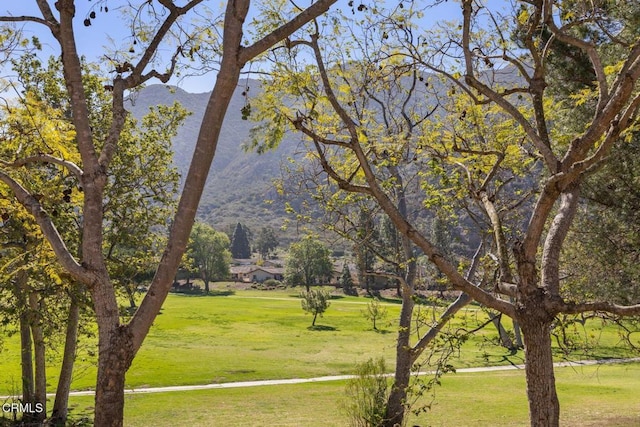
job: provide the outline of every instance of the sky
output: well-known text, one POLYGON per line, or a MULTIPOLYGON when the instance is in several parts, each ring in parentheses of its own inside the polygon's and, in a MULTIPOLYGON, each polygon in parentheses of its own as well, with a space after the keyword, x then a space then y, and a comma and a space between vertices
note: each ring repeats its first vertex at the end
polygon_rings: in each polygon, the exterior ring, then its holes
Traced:
MULTIPOLYGON (((79 52, 91 61, 101 61, 105 46, 113 46, 113 42, 118 43, 130 44, 131 38, 131 31, 120 19, 119 6, 128 3, 122 0, 76 0, 76 36, 79 52), (91 20, 92 25, 86 28, 83 24, 83 20, 88 17, 92 10, 96 13, 96 19, 91 20), (104 12, 106 6, 108 13, 104 12)), ((42 56, 59 55, 59 50, 49 31, 44 26, 34 23, 27 23, 21 26, 26 37, 37 36, 43 45, 42 56)), ((429 26, 444 20, 452 20, 460 16, 460 6, 457 1, 448 0, 429 10, 424 19, 424 25, 429 26)), ((215 82, 215 72, 202 76, 192 76, 179 79, 173 78, 169 83, 179 86, 188 92, 197 93, 211 91, 215 82)), ((0 0, 0 14, 18 16, 24 15, 41 16, 34 0, 0 0)), ((339 0, 333 8, 341 8, 345 11, 349 10, 348 0, 339 0)), ((254 17, 259 18, 255 1, 250 10, 248 22, 254 17)), ((223 3, 219 0, 204 2, 213 7, 222 7, 223 3)), ((47 0, 55 14, 54 0, 47 0)), ((159 83, 151 80, 148 84, 159 83)), ((297 2, 300 6, 305 3, 297 2)), ((355 0, 356 4, 360 1, 355 0)))

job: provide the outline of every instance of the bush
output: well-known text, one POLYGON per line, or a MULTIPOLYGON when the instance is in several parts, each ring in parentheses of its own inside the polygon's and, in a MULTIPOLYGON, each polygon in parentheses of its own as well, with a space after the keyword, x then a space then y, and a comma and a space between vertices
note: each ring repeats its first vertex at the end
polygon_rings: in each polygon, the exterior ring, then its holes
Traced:
POLYGON ((280 287, 282 284, 283 283, 275 279, 268 279, 263 282, 263 284, 264 286, 269 287, 280 287))
POLYGON ((380 427, 385 419, 386 409, 386 404, 388 396, 388 382, 385 373, 385 363, 383 357, 376 360, 370 358, 369 360, 363 363, 356 365, 356 377, 348 381, 345 392, 346 396, 344 404, 344 409, 349 419, 349 425, 355 427, 380 427))

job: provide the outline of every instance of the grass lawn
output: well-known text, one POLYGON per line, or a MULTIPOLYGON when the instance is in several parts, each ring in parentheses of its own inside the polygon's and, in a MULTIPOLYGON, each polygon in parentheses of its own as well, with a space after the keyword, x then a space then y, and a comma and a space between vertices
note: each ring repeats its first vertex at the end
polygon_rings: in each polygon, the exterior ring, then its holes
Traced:
MULTIPOLYGON (((249 290, 230 292, 223 284, 216 296, 170 295, 127 375, 127 387, 203 384, 239 381, 321 376, 352 373, 354 364, 372 357, 384 356, 390 369, 395 358, 395 323, 401 306, 391 301, 385 303, 389 313, 387 320, 379 324, 379 332, 361 315, 369 300, 361 297, 336 297, 323 318, 318 319, 319 328, 310 329, 311 317, 302 312, 296 290, 263 291, 249 290)), ((344 420, 335 407, 344 387, 336 382, 308 385, 259 387, 259 388, 127 396, 127 425, 145 425, 151 412, 165 413, 153 425, 172 425, 169 420, 174 416, 203 417, 201 422, 194 418, 193 425, 226 425, 227 417, 251 416, 258 413, 273 425, 344 425, 344 420), (317 421, 297 423, 298 418, 317 413, 317 421), (213 424, 207 423, 213 415, 222 417, 213 424), (273 424, 278 417, 292 424, 273 424)), ((490 374, 459 374, 447 376, 438 392, 438 403, 425 423, 433 425, 462 425, 466 423, 443 424, 437 421, 439 408, 446 408, 442 420, 452 419, 451 411, 461 414, 475 405, 455 409, 445 404, 447 390, 467 376, 474 384, 464 383, 456 393, 483 389, 482 396, 476 398, 499 402, 503 399, 517 401, 514 414, 509 415, 505 410, 488 411, 484 420, 494 420, 499 414, 513 420, 526 419, 523 373, 496 373, 496 396, 483 392, 489 387, 479 382, 490 374)), ((494 345, 495 335, 493 327, 486 327, 464 344, 459 357, 451 362, 456 368, 524 362, 522 352, 512 355, 506 350, 494 345)), ((617 333, 613 328, 593 322, 588 330, 576 329, 575 335, 598 341, 598 347, 587 354, 577 351, 570 356, 572 360, 590 358, 623 357, 632 355, 621 347, 617 333)), ((19 336, 4 337, 0 360, 0 395, 10 394, 20 389, 19 336)), ((84 338, 76 366, 73 390, 92 388, 95 382, 95 339, 84 338)), ((451 330, 472 329, 486 320, 485 312, 473 306, 451 325, 451 330)), ((54 392, 60 359, 60 352, 51 350, 48 369, 50 390, 54 392)), ((575 390, 590 377, 583 375, 568 393, 558 383, 563 405, 570 405, 575 390)), ((600 397, 585 386, 578 395, 600 397)), ((423 308, 424 320, 429 321, 433 315, 429 308, 423 308)), ((91 398, 74 398, 78 402, 90 402, 91 398)), ((520 421, 507 421, 505 425, 519 425, 520 421)), ((590 411, 598 406, 589 402, 590 411)), ((619 368, 605 367, 602 372, 619 368)), ((452 402, 459 404, 461 400, 454 398, 452 402)), ((563 359, 558 349, 558 360, 563 359)))
MULTIPOLYGON (((314 427, 347 425, 346 415, 341 411, 340 399, 344 392, 345 381, 336 382, 214 390, 132 395, 126 396, 125 425, 168 427, 177 425, 206 426, 298 426, 314 427)), ((524 372, 518 371, 503 371, 499 372, 447 374, 435 390, 436 394, 430 410, 418 417, 412 416, 408 425, 435 426, 528 426, 528 411, 525 390, 524 372)), ((557 369, 558 392, 561 400, 561 425, 601 427, 605 426, 628 427, 640 425, 640 363, 593 367, 557 369)), ((92 398, 72 398, 72 404, 83 408, 92 404, 92 398)), ((420 403, 432 402, 430 397, 420 403)))

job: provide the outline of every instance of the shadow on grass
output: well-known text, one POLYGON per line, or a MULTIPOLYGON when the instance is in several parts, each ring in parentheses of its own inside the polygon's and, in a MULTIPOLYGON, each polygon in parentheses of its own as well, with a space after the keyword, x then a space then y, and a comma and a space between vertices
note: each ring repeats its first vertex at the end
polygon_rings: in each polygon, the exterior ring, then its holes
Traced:
POLYGON ((313 331, 334 331, 339 330, 336 328, 331 326, 321 325, 313 325, 315 326, 310 326, 306 329, 313 331))
POLYGON ((384 335, 391 333, 393 332, 391 330, 383 329, 373 329, 374 332, 379 334, 384 335))
POLYGON ((211 297, 228 296, 235 295, 235 290, 210 290, 208 294, 204 293, 204 291, 198 292, 171 292, 172 294, 187 297, 211 297))
MULTIPOLYGON (((378 296, 374 297, 380 301, 380 302, 392 304, 402 304, 402 300, 400 298, 392 297, 392 298, 380 296, 378 296)), ((370 299, 372 299, 372 297, 366 294, 365 298, 370 299)))
POLYGON ((235 290, 212 290, 207 294, 202 295, 205 296, 214 296, 212 297, 221 296, 228 296, 235 295, 235 290))

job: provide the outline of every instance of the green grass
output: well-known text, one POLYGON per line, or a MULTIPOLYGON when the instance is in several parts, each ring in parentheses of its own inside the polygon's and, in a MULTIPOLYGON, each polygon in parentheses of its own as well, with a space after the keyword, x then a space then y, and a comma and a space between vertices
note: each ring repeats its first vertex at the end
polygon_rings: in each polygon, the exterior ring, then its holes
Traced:
MULTIPOLYGON (((215 390, 132 395, 126 396, 125 425, 133 427, 154 425, 159 427, 180 425, 201 426, 303 426, 314 427, 347 425, 347 419, 341 408, 340 399, 344 392, 345 381, 321 383, 215 390)), ((408 425, 437 426, 528 426, 528 410, 525 392, 524 372, 519 371, 447 374, 443 379, 442 385, 436 388, 435 401, 431 402, 431 396, 422 400, 422 404, 431 403, 431 409, 418 417, 411 416, 408 425)), ((606 426, 629 427, 640 425, 640 381, 640 363, 608 366, 557 369, 558 392, 561 402, 561 425, 602 427, 606 426)), ((72 398, 72 404, 81 407, 91 406, 92 398, 72 398)))
MULTIPOLYGON (((322 330, 310 330, 311 318, 301 310, 297 290, 265 291, 253 290, 230 292, 222 285, 217 296, 170 295, 127 375, 127 387, 182 385, 347 374, 352 372, 354 364, 372 357, 384 356, 390 369, 395 358, 395 323, 401 306, 393 301, 385 304, 390 314, 377 333, 362 315, 369 299, 353 297, 335 298, 324 317, 317 320, 322 330)), ((258 414, 270 425, 344 425, 344 420, 335 408, 344 386, 336 383, 302 385, 128 396, 127 401, 127 425, 145 425, 150 410, 165 413, 155 425, 169 425, 174 415, 194 417, 192 425, 238 425, 232 421, 243 414, 258 414), (319 420, 317 424, 297 421, 306 416, 319 420), (273 423, 286 412, 288 424, 273 423), (213 415, 223 417, 212 424, 208 423, 213 415)), ((475 425, 467 422, 445 424, 453 415, 449 414, 438 424, 439 409, 460 414, 468 410, 478 415, 477 422, 507 417, 504 425, 520 425, 527 412, 522 373, 509 372, 492 374, 459 374, 446 377, 430 418, 425 422, 434 425, 475 425), (484 390, 474 401, 488 401, 455 409, 461 400, 445 395, 452 388, 456 395, 484 390), (477 406, 488 407, 504 400, 516 402, 496 412, 477 412, 477 406), (496 395, 485 393, 495 381, 496 395), (454 406, 447 406, 447 399, 452 400, 454 406)), ((506 350, 494 345, 495 335, 493 327, 486 327, 467 341, 453 364, 457 367, 523 363, 522 351, 512 355, 506 350)), ((587 338, 599 341, 598 347, 587 354, 577 352, 571 355, 572 359, 616 357, 629 356, 629 352, 621 348, 615 329, 593 322, 587 332, 576 329, 576 334, 586 334, 587 338)), ((0 395, 16 392, 20 383, 19 338, 15 335, 4 339, 4 347, 0 355, 0 395)), ((77 365, 73 389, 93 388, 95 380, 95 359, 88 350, 95 349, 95 341, 84 339, 77 365)), ((570 410, 574 394, 584 401, 591 395, 598 401, 602 398, 582 375, 575 384, 558 382, 563 404, 570 410)), ((487 318, 481 309, 471 306, 464 317, 454 321, 449 330, 472 329, 487 318)), ((51 351, 48 372, 51 392, 55 390, 60 354, 51 351)), ((622 376, 615 387, 622 387, 618 397, 624 396, 626 377, 622 376)), ((91 398, 75 398, 74 402, 90 402, 91 398)), ((423 309, 426 320, 432 315, 428 309, 423 309)), ((600 368, 605 373, 617 367, 600 368)), ((590 402, 588 410, 599 406, 590 402)), ((563 355, 557 349, 558 361, 563 355)))

